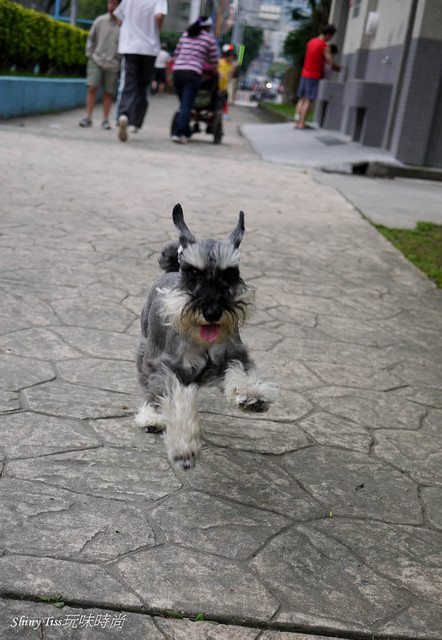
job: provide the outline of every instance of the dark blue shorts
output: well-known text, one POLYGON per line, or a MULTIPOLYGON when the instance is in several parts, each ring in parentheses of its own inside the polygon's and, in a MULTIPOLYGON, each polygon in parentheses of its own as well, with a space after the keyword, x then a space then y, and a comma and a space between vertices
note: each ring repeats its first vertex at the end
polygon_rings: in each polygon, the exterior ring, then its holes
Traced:
POLYGON ((316 98, 317 90, 319 81, 318 79, 308 78, 301 76, 297 94, 299 98, 307 98, 311 100, 315 100, 316 98))

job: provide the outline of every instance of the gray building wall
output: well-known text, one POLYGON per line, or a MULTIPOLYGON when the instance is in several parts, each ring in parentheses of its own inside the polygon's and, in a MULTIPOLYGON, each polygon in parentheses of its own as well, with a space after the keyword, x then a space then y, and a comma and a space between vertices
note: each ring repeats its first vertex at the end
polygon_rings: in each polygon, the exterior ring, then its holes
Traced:
POLYGON ((324 127, 337 129, 364 144, 389 148, 398 159, 408 164, 442 167, 442 0, 362 0, 349 8, 348 0, 333 0, 329 19, 340 27, 339 41, 343 43, 341 59, 344 69, 337 82, 321 81, 315 118, 324 127), (374 33, 366 33, 368 11, 379 12, 378 26, 374 33), (367 91, 360 84, 365 82, 367 91))

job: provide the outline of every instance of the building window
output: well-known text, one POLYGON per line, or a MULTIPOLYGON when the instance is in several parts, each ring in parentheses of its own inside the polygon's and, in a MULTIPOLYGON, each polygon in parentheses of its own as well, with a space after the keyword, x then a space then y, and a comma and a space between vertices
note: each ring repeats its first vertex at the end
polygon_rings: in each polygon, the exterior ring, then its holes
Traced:
POLYGON ((360 12, 361 0, 354 0, 353 7, 353 12, 352 16, 353 18, 357 18, 358 17, 360 12))
POLYGON ((182 2, 180 6, 180 17, 184 19, 189 19, 190 13, 190 3, 186 2, 182 2))

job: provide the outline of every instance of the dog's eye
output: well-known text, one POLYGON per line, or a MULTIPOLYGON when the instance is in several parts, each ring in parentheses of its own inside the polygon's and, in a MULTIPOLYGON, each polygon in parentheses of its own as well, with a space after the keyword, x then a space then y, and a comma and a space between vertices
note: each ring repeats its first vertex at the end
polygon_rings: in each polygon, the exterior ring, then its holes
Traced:
POLYGON ((187 267, 183 270, 185 271, 185 275, 192 280, 197 280, 201 274, 200 270, 198 268, 189 266, 191 267, 187 267))
POLYGON ((232 285, 236 284, 239 278, 239 271, 236 267, 231 267, 226 269, 221 272, 221 276, 226 283, 230 285, 232 285))

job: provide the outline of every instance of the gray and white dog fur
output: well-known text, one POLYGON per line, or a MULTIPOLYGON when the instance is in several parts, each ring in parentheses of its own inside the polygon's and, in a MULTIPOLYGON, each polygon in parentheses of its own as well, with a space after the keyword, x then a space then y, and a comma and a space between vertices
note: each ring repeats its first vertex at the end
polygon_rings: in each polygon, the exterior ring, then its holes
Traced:
POLYGON ((164 247, 158 263, 166 272, 151 288, 141 316, 141 338, 137 354, 138 378, 145 394, 145 400, 136 417, 136 423, 150 431, 165 430, 165 441, 169 460, 183 469, 193 467, 200 451, 201 425, 196 405, 197 390, 201 385, 216 384, 224 393, 229 403, 242 410, 252 412, 265 412, 278 397, 279 389, 267 371, 256 368, 245 345, 240 339, 239 328, 246 322, 254 302, 254 290, 241 279, 239 271, 239 248, 244 232, 244 213, 240 212, 237 226, 225 241, 207 240, 197 241, 186 225, 181 207, 178 203, 173 210, 173 221, 179 232, 179 242, 170 242, 164 247))

